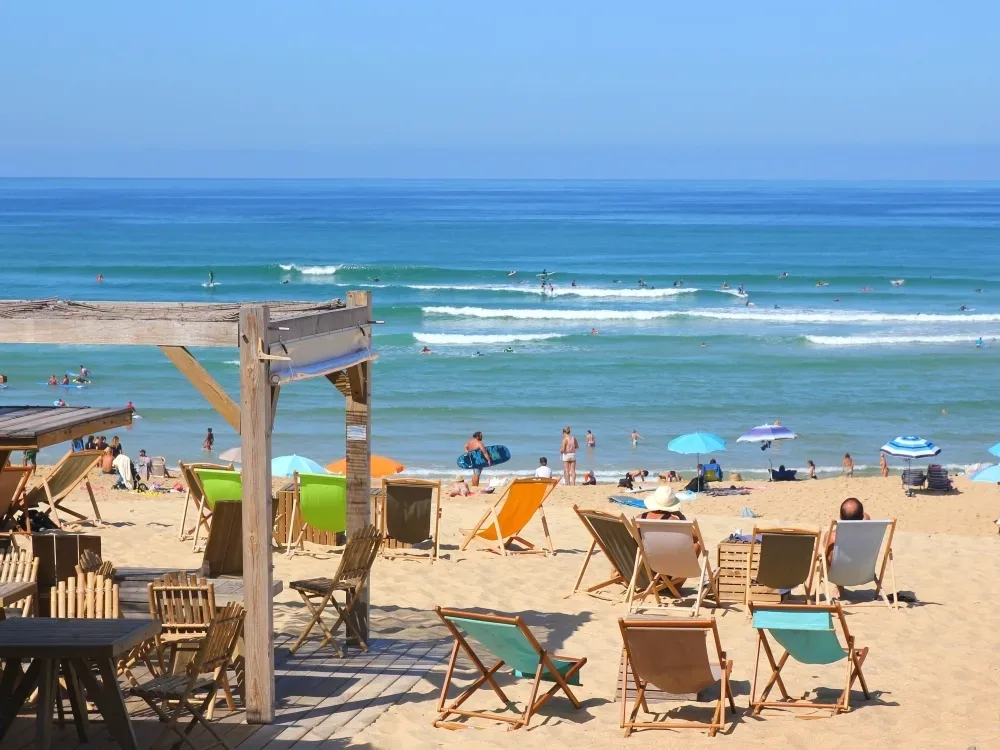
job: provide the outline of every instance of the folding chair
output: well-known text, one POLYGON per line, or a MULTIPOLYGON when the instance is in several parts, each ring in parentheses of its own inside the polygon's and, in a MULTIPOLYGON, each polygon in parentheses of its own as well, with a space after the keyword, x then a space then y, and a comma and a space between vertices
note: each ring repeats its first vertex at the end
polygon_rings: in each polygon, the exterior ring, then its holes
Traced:
POLYGON ((800 585, 804 586, 806 599, 811 595, 813 577, 818 568, 819 546, 819 531, 789 528, 777 528, 761 529, 754 527, 747 556, 745 604, 750 605, 752 598, 752 584, 780 590, 791 590, 800 585), (751 572, 755 547, 759 547, 759 560, 756 575, 751 572))
POLYGON ((304 547, 303 542, 307 526, 322 531, 337 533, 346 531, 346 507, 347 499, 346 476, 326 474, 317 474, 293 472, 293 502, 288 525, 286 552, 288 558, 292 556, 296 547, 304 547), (301 517, 303 524, 297 538, 293 540, 297 512, 301 517))
POLYGON ((619 585, 625 587, 623 600, 630 604, 637 591, 644 591, 648 589, 654 578, 644 558, 641 544, 630 520, 623 514, 614 514, 592 509, 582 509, 574 504, 573 509, 591 536, 592 540, 572 592, 566 598, 581 591, 593 596, 604 588, 619 585), (610 578, 583 589, 583 579, 597 548, 602 551, 611 565, 614 575, 610 578))
POLYGON ((528 725, 533 715, 559 691, 564 692, 575 708, 580 709, 580 703, 569 687, 580 684, 579 672, 588 659, 551 654, 541 646, 519 616, 490 615, 436 607, 436 612, 455 639, 437 707, 438 716, 433 723, 435 727, 460 728, 463 724, 447 721, 450 715, 492 719, 510 724, 512 730, 528 725), (515 704, 509 700, 494 678, 494 674, 505 664, 511 668, 515 677, 533 679, 532 690, 523 712, 514 716, 459 708, 481 687, 487 683, 510 710, 516 712, 515 704), (451 703, 447 703, 447 694, 453 678, 459 650, 466 654, 480 672, 480 676, 451 703), (468 641, 468 635, 499 660, 488 669, 468 641), (542 680, 557 683, 540 698, 536 698, 542 680))
POLYGON ((240 604, 229 603, 213 620, 194 657, 183 675, 162 675, 131 689, 131 693, 144 700, 167 725, 166 729, 173 732, 194 750, 199 750, 189 736, 197 724, 201 724, 215 740, 212 746, 232 747, 212 725, 205 713, 213 703, 242 632, 245 612, 240 604), (186 729, 182 731, 177 721, 185 710, 193 717, 186 729), (169 713, 163 705, 174 701, 173 709, 169 713), (203 692, 205 697, 196 697, 203 692))
POLYGON ((150 457, 149 468, 149 474, 146 479, 154 478, 160 479, 169 477, 166 467, 166 459, 162 456, 155 456, 150 457))
POLYGON ((50 473, 40 479, 40 483, 26 493, 23 503, 24 508, 33 508, 42 503, 49 505, 45 514, 51 516, 61 529, 63 524, 59 518, 60 510, 80 520, 87 520, 87 516, 65 507, 64 503, 67 498, 80 483, 84 483, 93 508, 96 522, 103 523, 92 487, 86 475, 100 462, 103 452, 95 450, 91 451, 67 452, 50 473))
POLYGON ((726 702, 734 713, 736 709, 729 681, 733 664, 723 650, 714 618, 695 620, 665 619, 634 615, 618 621, 623 639, 623 667, 619 675, 620 684, 616 695, 621 697, 621 724, 627 738, 635 728, 684 728, 707 729, 710 737, 725 728, 726 702), (720 687, 711 722, 672 720, 665 718, 660 721, 636 721, 639 709, 652 714, 647 703, 651 700, 686 700, 685 694, 692 694, 696 700, 699 693, 717 683, 720 687), (628 706, 630 692, 635 696, 629 713, 628 706))
POLYGON ((192 551, 196 551, 202 528, 208 534, 213 514, 214 502, 210 503, 205 494, 205 490, 197 473, 198 469, 208 469, 220 471, 233 471, 233 465, 222 465, 210 463, 193 463, 187 464, 182 461, 178 461, 178 467, 187 489, 178 537, 179 542, 186 540, 189 536, 193 536, 192 551), (197 521, 193 535, 188 534, 186 527, 188 512, 193 504, 197 521))
POLYGON ((661 606, 658 591, 668 585, 678 593, 684 579, 698 578, 695 602, 689 610, 690 616, 697 617, 706 594, 710 595, 715 603, 719 605, 718 571, 713 571, 705 545, 705 540, 695 520, 637 519, 633 521, 641 540, 644 557, 654 576, 653 584, 646 591, 640 591, 637 598, 643 599, 651 595, 655 598, 657 606, 661 606), (700 552, 695 549, 695 539, 701 547, 700 552))
POLYGON ((377 504, 378 510, 378 526, 384 537, 381 555, 388 558, 429 559, 433 562, 439 555, 439 529, 441 514, 441 481, 384 478, 382 482, 382 492, 377 504), (429 550, 404 549, 400 545, 416 545, 431 539, 432 544, 429 550))
POLYGON ((26 530, 30 533, 30 522, 24 502, 24 491, 29 478, 33 470, 31 466, 8 466, 0 468, 0 530, 5 529, 9 524, 13 527, 15 514, 19 510, 23 511, 22 516, 26 525, 26 530))
POLYGON ((299 593, 311 615, 311 619, 299 637, 290 649, 290 654, 294 655, 306 639, 314 626, 318 625, 325 635, 318 648, 331 644, 339 657, 345 654, 335 640, 337 631, 343 622, 348 632, 357 639, 362 650, 367 651, 367 646, 357 625, 354 609, 370 572, 382 540, 382 535, 374 525, 370 525, 348 539, 337 572, 333 578, 319 578, 291 582, 290 587, 299 593), (322 621, 322 613, 331 603, 339 615, 331 629, 322 621), (345 592, 345 601, 343 607, 335 597, 337 591, 345 592))
POLYGON ((855 679, 860 682, 866 700, 871 698, 862 671, 862 666, 868 654, 869 648, 858 649, 839 604, 825 605, 756 605, 751 602, 750 607, 758 637, 751 697, 751 715, 759 714, 763 708, 806 708, 830 710, 834 714, 849 711, 850 691, 855 679), (834 704, 791 699, 780 674, 789 657, 802 664, 823 665, 846 661, 846 687, 834 704), (757 698, 757 682, 761 647, 765 653, 772 672, 759 698, 757 698), (776 661, 765 631, 785 650, 784 654, 776 661), (837 616, 847 647, 842 646, 834 628, 833 615, 837 616), (782 696, 782 701, 768 701, 767 696, 776 684, 782 696))
POLYGON ((543 508, 544 501, 558 483, 559 479, 525 478, 512 481, 501 495, 478 521, 475 527, 467 534, 460 547, 463 552, 474 539, 484 544, 487 550, 501 555, 531 553, 555 554, 543 508), (539 514, 546 542, 546 549, 540 549, 520 535, 527 524, 536 513, 539 514), (515 542, 521 545, 521 549, 511 548, 515 542))
POLYGON ((172 672, 173 652, 168 661, 164 653, 176 643, 198 641, 205 637, 216 610, 214 586, 205 579, 185 572, 166 573, 147 585, 150 618, 160 620, 161 632, 155 636, 156 652, 163 672, 172 672))
MULTIPOLYGON (((828 602, 832 602, 830 583, 838 587, 859 586, 875 582, 874 602, 881 596, 888 606, 898 608, 898 590, 896 586, 892 543, 896 520, 887 520, 833 520, 824 538, 828 540, 835 534, 831 560, 828 564, 826 553, 820 555, 823 586, 817 586, 816 601, 818 605, 822 587, 828 602), (890 570, 892 602, 884 590, 884 582, 887 564, 890 570), (878 567, 880 552, 882 559, 878 567)), ((822 547, 825 551, 829 545, 825 542, 822 547)))

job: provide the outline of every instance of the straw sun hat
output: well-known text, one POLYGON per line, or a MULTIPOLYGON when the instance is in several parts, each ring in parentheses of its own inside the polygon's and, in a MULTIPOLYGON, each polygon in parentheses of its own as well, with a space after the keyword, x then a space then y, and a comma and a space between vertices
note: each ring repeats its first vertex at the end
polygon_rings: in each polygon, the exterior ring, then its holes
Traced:
POLYGON ((654 491, 652 495, 644 499, 644 504, 647 509, 656 511, 667 512, 673 512, 678 511, 681 507, 681 503, 677 498, 671 488, 667 486, 660 486, 654 491))

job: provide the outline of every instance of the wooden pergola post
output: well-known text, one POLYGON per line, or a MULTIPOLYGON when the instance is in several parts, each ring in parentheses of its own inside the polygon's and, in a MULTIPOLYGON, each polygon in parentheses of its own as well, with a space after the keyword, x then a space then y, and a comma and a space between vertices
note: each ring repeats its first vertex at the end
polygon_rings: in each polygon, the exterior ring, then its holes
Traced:
POLYGON ((246 673, 246 717, 248 723, 272 723, 274 719, 274 679, 272 585, 273 580, 271 538, 272 499, 271 466, 272 401, 268 361, 262 358, 261 343, 268 338, 269 312, 266 305, 241 305, 239 317, 240 383, 240 428, 242 457, 243 587, 246 612, 244 630, 246 673))
MULTIPOLYGON (((351 368, 346 373, 349 387, 345 392, 346 415, 346 430, 347 532, 349 536, 371 524, 371 483, 370 466, 371 444, 371 362, 365 362, 351 368)), ((355 608, 360 632, 367 641, 368 635, 369 611, 369 584, 367 580, 360 600, 355 608)), ((348 308, 367 308, 366 320, 371 320, 371 293, 366 291, 349 291, 347 295, 348 308)))

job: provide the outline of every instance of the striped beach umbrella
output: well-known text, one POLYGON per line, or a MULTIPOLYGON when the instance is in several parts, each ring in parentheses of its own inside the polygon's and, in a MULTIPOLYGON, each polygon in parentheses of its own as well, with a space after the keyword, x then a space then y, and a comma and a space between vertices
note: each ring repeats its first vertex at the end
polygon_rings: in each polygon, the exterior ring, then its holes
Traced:
POLYGON ((936 456, 941 452, 941 448, 937 446, 932 442, 916 436, 899 436, 882 446, 881 451, 892 456, 904 458, 909 460, 936 456))
POLYGON ((753 443, 768 443, 779 440, 796 438, 798 435, 782 425, 774 424, 765 424, 753 428, 742 435, 737 439, 737 442, 753 443))

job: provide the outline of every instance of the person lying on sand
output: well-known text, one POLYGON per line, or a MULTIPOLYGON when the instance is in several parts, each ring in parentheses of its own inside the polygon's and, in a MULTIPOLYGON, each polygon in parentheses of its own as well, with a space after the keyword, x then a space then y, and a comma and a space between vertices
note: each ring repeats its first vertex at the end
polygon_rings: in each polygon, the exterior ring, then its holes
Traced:
POLYGON ((471 495, 471 491, 463 476, 459 474, 460 475, 456 475, 455 480, 449 489, 449 497, 464 496, 462 497, 471 495))
POLYGON ((683 481, 682 476, 672 469, 666 472, 657 474, 659 479, 664 482, 675 482, 683 481))

